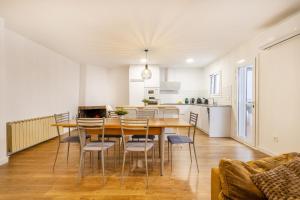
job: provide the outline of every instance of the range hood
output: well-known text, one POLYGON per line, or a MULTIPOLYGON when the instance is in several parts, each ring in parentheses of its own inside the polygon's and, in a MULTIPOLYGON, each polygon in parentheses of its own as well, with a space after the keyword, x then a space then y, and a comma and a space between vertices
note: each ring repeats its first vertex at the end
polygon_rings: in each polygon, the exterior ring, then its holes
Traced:
POLYGON ((169 81, 168 78, 168 68, 161 68, 160 71, 161 82, 160 83, 160 91, 167 91, 176 92, 180 89, 181 83, 177 81, 169 81))

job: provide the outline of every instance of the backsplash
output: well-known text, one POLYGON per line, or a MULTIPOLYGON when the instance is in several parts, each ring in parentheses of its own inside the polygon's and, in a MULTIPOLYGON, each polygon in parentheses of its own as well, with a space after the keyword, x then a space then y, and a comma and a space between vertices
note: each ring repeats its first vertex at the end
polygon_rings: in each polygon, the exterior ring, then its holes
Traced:
MULTIPOLYGON (((210 98, 212 98, 215 100, 213 101, 218 103, 216 104, 227 105, 232 105, 232 86, 230 85, 231 86, 222 87, 221 91, 221 95, 217 96, 206 95, 210 98)), ((207 95, 209 92, 210 91, 207 91, 207 95)))

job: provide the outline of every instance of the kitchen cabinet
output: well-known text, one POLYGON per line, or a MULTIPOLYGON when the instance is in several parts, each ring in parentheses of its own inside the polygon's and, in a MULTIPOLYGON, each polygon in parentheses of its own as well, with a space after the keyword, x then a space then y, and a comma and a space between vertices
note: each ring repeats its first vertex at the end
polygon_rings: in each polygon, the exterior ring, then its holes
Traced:
POLYGON ((184 120, 185 121, 189 121, 189 116, 190 112, 198 113, 198 117, 197 128, 209 135, 209 137, 230 137, 231 114, 231 106, 224 106, 202 105, 176 105, 176 106, 180 111, 180 118, 184 120))
POLYGON ((144 99, 144 82, 129 82, 129 103, 130 105, 134 105, 139 106, 137 105, 142 105, 145 104, 141 101, 144 99))
MULTIPOLYGON (((158 91, 159 94, 160 75, 160 73, 159 66, 150 65, 149 67, 150 71, 151 69, 152 75, 151 79, 145 80, 142 79, 141 74, 145 67, 144 65, 131 65, 129 68, 129 104, 132 105, 143 105, 142 101, 143 99, 148 97, 148 93, 146 96, 145 93, 148 89, 153 89, 158 91)), ((158 95, 160 94, 154 95, 158 97, 160 96, 158 95)))
POLYGON ((148 66, 148 67, 152 73, 152 75, 151 79, 149 79, 145 80, 145 87, 155 88, 159 88, 160 86, 160 71, 158 66, 155 66, 152 65, 148 66))

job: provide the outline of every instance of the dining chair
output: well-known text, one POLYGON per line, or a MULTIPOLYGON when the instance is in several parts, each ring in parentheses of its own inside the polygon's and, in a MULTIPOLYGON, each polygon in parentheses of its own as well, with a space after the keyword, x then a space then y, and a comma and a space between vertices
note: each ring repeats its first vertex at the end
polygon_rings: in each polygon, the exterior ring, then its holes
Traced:
POLYGON ((83 176, 85 157, 85 153, 88 152, 101 152, 101 158, 102 170, 103 182, 105 182, 105 171, 104 156, 104 152, 113 146, 114 146, 114 142, 107 142, 104 140, 105 130, 105 118, 77 118, 77 125, 79 133, 80 143, 81 147, 80 164, 80 166, 79 175, 81 179, 83 176), (86 140, 86 135, 87 133, 98 134, 102 135, 101 142, 89 142, 89 144, 86 140))
POLYGON ((177 135, 171 135, 167 136, 168 142, 168 159, 169 157, 169 152, 171 151, 171 172, 172 170, 172 146, 175 144, 189 144, 189 149, 191 162, 192 162, 192 158, 191 145, 193 145, 194 152, 197 168, 198 173, 199 173, 199 169, 198 164, 196 151, 195 146, 195 139, 196 127, 198 118, 198 114, 196 114, 192 112, 190 112, 190 117, 189 122, 192 126, 193 127, 189 127, 187 136, 177 135), (193 128, 192 135, 191 137, 191 131, 193 128), (169 147, 171 147, 171 150, 170 149, 169 147), (170 144, 172 145, 169 145, 170 144))
MULTIPOLYGON (((119 135, 115 135, 109 134, 109 132, 105 134, 105 137, 109 142, 110 138, 118 139, 119 147, 118 149, 119 153, 119 162, 120 164, 121 156, 121 137, 122 139, 121 132, 119 135)), ((111 111, 113 110, 109 111, 108 112, 108 118, 117 119, 119 118, 119 115, 116 114, 116 111, 111 111)))
MULTIPOLYGON (((56 126, 57 130, 57 134, 59 142, 58 143, 56 154, 54 162, 52 169, 54 171, 56 164, 61 144, 66 143, 68 144, 67 153, 67 162, 68 164, 69 156, 70 143, 75 143, 79 144, 80 143, 79 136, 77 135, 72 135, 73 132, 78 132, 75 130, 71 130, 70 126, 68 129, 67 135, 62 131, 65 129, 62 129, 58 126, 56 126)), ((54 114, 55 123, 57 124, 66 122, 67 123, 71 122, 70 121, 70 114, 69 112, 65 112, 67 113, 54 114)))
MULTIPOLYGON (((155 117, 155 112, 157 111, 150 109, 144 109, 142 110, 138 110, 136 116, 137 119, 154 119, 155 117)), ((132 138, 133 140, 138 139, 136 140, 144 139, 145 137, 145 135, 133 135, 132 138)), ((155 138, 155 136, 153 135, 148 135, 148 139, 154 140, 155 138)))
POLYGON ((122 134, 123 145, 124 151, 123 156, 123 160, 121 178, 121 182, 123 182, 124 178, 124 172, 126 156, 127 153, 140 152, 144 152, 145 157, 146 179, 146 186, 148 189, 148 151, 152 149, 152 165, 153 167, 154 159, 154 146, 153 142, 149 142, 146 138, 144 141, 128 141, 125 137, 131 135, 134 133, 138 134, 143 135, 148 138, 149 130, 149 119, 122 119, 121 117, 120 121, 122 134))
MULTIPOLYGON (((163 109, 162 108, 163 118, 174 118, 179 119, 180 113, 178 108, 176 107, 167 107, 163 109)), ((165 135, 170 135, 179 133, 179 131, 177 127, 176 131, 175 133, 173 128, 166 128, 165 131, 165 135)))

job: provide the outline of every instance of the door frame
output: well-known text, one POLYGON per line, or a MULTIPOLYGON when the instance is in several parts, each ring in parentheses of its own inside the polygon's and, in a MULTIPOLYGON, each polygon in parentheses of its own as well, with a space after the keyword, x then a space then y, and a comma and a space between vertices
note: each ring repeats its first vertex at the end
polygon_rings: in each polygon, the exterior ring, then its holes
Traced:
POLYGON ((258 90, 257 85, 258 78, 257 69, 257 61, 256 56, 252 61, 243 63, 242 64, 238 64, 236 68, 236 94, 236 108, 237 114, 236 127, 235 136, 236 140, 237 140, 247 145, 252 147, 256 147, 258 143, 257 126, 257 94, 258 90), (252 66, 252 77, 253 79, 252 84, 252 88, 254 91, 252 92, 253 98, 253 102, 252 100, 253 105, 252 122, 252 132, 251 141, 249 141, 245 138, 240 137, 239 134, 239 115, 238 117, 239 109, 239 83, 238 85, 239 77, 239 69, 243 67, 247 67, 248 66, 252 66))

